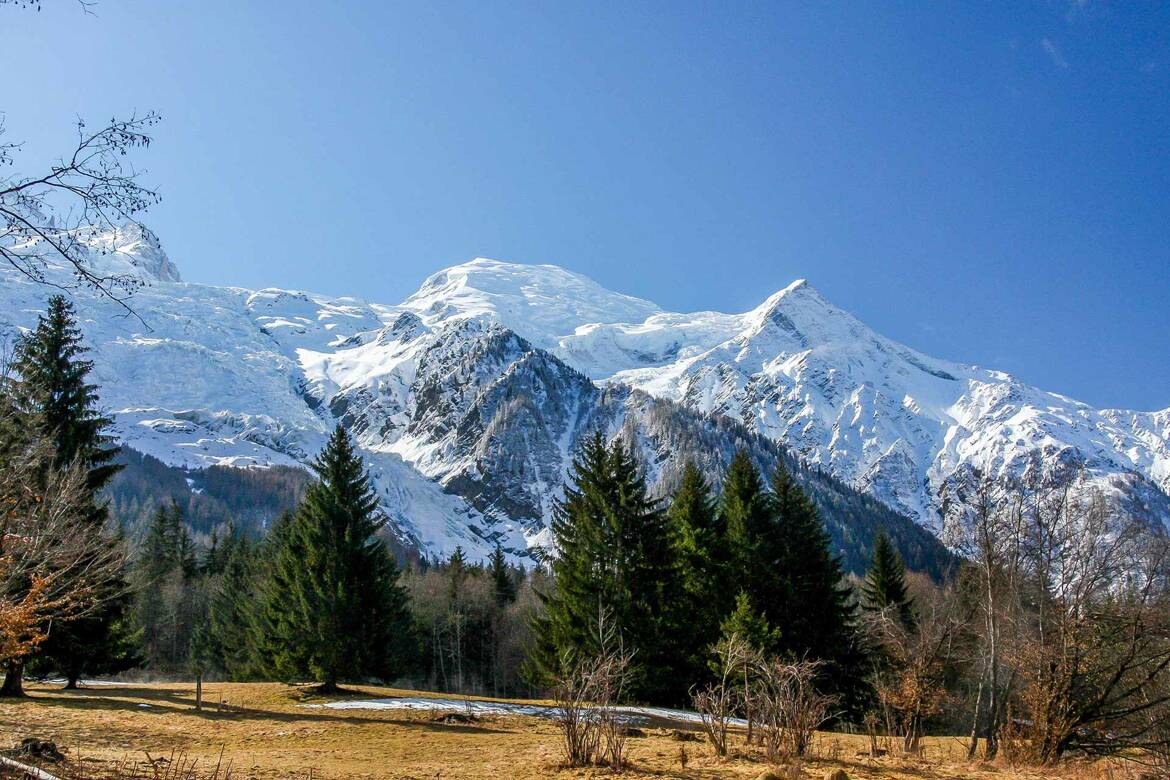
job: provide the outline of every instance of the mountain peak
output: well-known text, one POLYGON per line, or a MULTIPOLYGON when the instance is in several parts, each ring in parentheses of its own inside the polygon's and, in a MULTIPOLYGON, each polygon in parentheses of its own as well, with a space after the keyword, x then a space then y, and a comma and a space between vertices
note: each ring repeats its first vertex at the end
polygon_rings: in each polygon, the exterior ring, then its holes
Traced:
POLYGON ((478 257, 465 263, 447 268, 428 277, 419 289, 402 304, 403 308, 417 313, 425 320, 476 317, 489 317, 520 333, 533 334, 541 346, 550 346, 561 336, 572 334, 582 324, 601 323, 640 322, 661 310, 652 302, 608 290, 584 275, 550 264, 528 265, 478 257))
POLYGON ((809 336, 821 335, 816 341, 821 341, 830 335, 830 331, 844 327, 848 335, 856 336, 859 328, 865 328, 851 315, 835 306, 822 296, 807 280, 802 278, 795 281, 771 295, 761 304, 746 314, 747 333, 758 334, 772 325, 778 326, 794 334, 799 333, 809 336))
POLYGON ((169 259, 156 235, 147 228, 136 222, 127 222, 116 227, 102 229, 94 228, 83 228, 78 231, 78 239, 89 249, 90 265, 101 275, 120 276, 132 276, 148 281, 181 282, 181 276, 175 264, 169 259))

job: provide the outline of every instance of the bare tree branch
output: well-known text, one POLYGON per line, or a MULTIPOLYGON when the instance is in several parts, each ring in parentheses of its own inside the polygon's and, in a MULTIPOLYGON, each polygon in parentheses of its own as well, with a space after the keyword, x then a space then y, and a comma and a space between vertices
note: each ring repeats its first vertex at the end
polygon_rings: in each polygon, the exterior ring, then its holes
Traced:
MULTIPOLYGON (((77 120, 77 142, 71 153, 38 175, 0 175, 0 259, 32 280, 58 287, 81 286, 92 288, 132 313, 125 301, 143 282, 131 275, 104 273, 95 266, 92 255, 118 251, 101 243, 98 238, 128 223, 141 226, 137 217, 162 200, 158 192, 139 183, 141 173, 132 165, 131 152, 150 146, 152 138, 148 131, 160 121, 158 114, 151 112, 122 119, 114 118, 96 130, 90 130, 82 119, 77 120), (53 280, 46 272, 53 264, 61 264, 71 272, 72 282, 68 284, 53 280)), ((0 168, 13 168, 21 144, 0 142, 0 168)), ((4 124, 0 118, 0 139, 4 134, 4 124)))

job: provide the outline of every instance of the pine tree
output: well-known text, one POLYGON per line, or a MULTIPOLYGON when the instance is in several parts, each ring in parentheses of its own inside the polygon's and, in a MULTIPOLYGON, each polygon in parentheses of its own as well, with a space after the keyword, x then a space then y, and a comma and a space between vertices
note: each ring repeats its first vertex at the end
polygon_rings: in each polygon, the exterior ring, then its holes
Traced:
POLYGON ((879 531, 874 544, 872 563, 866 574, 861 587, 863 607, 867 610, 874 611, 888 610, 894 614, 907 629, 913 627, 915 621, 912 600, 908 595, 905 580, 905 567, 901 557, 884 531, 879 531))
POLYGON ((468 575, 466 558, 461 545, 457 545, 447 563, 449 586, 449 598, 456 606, 460 598, 462 587, 468 575))
POLYGON ((679 571, 669 522, 655 500, 649 497, 646 482, 631 452, 617 440, 610 448, 599 431, 587 439, 575 462, 564 500, 557 505, 552 528, 558 555, 552 563, 556 591, 541 595, 547 610, 533 625, 539 641, 534 661, 545 676, 556 674, 564 653, 589 654, 597 651, 595 635, 599 612, 605 610, 625 647, 635 650, 635 674, 629 690, 632 698, 675 703, 685 697, 685 651, 681 636, 679 571))
POLYGON ((266 621, 272 632, 270 669, 288 678, 310 675, 320 682, 322 692, 334 692, 340 680, 371 676, 389 679, 401 672, 402 652, 410 627, 406 593, 398 583, 399 570, 385 546, 375 535, 386 521, 377 511, 377 500, 368 476, 348 434, 339 425, 313 466, 320 480, 308 488, 274 555, 272 577, 265 605, 266 621))
POLYGON ((736 596, 734 609, 722 622, 720 626, 721 637, 726 639, 736 635, 745 640, 752 649, 759 652, 766 652, 779 641, 778 632, 770 626, 762 613, 754 607, 748 594, 741 590, 736 596))
MULTIPOLYGON (((14 367, 18 376, 17 393, 18 403, 33 412, 41 432, 53 445, 54 457, 49 469, 78 464, 86 468, 86 486, 91 495, 87 516, 92 534, 106 534, 107 508, 97 495, 121 467, 114 462, 118 449, 108 431, 113 421, 98 411, 98 388, 88 381, 93 364, 83 356, 87 353, 72 305, 62 295, 49 298, 46 313, 39 318, 36 328, 22 338, 16 346, 14 367)), ((55 626, 41 649, 40 663, 57 668, 65 674, 68 688, 74 688, 82 672, 114 671, 102 661, 116 667, 125 647, 124 620, 127 599, 111 597, 96 614, 55 626)), ((0 694, 19 695, 22 691, 20 665, 11 665, 0 694)), ((121 583, 111 588, 112 595, 125 590, 121 583)), ((110 536, 109 545, 119 545, 121 540, 110 536)))
POLYGON ((278 516, 256 548, 252 562, 252 587, 255 597, 248 605, 241 604, 239 613, 249 626, 247 635, 250 639, 245 665, 231 674, 247 677, 271 678, 275 676, 289 679, 299 676, 297 670, 305 667, 308 661, 297 653, 297 646, 289 643, 276 631, 275 622, 284 611, 281 598, 290 586, 282 570, 277 567, 278 559, 292 543, 292 531, 295 521, 294 513, 286 510, 278 516))
POLYGON ((777 595, 770 586, 770 582, 775 576, 775 570, 761 561, 760 545, 767 541, 771 530, 768 501, 760 473, 745 450, 739 450, 733 458, 724 477, 718 507, 718 516, 724 536, 725 573, 723 577, 724 586, 717 592, 722 595, 718 602, 720 615, 726 615, 733 607, 733 595, 740 590, 746 591, 755 604, 769 604, 777 595))
POLYGON ((516 585, 501 546, 497 544, 489 560, 489 568, 492 580, 494 597, 497 608, 501 609, 516 600, 516 585))
POLYGON ((119 451, 108 431, 113 421, 98 411, 98 388, 87 381, 93 364, 83 356, 87 353, 72 305, 62 295, 49 298, 47 312, 39 318, 36 328, 21 339, 16 348, 14 366, 19 377, 20 394, 24 402, 37 407, 44 434, 50 437, 55 449, 55 466, 59 468, 79 461, 87 467, 87 485, 95 496, 91 511, 96 524, 104 523, 106 516, 105 507, 95 499, 97 494, 121 467, 112 462, 119 451))
POLYGON ((686 602, 686 613, 689 617, 685 632, 694 679, 698 680, 704 668, 709 646, 717 640, 726 598, 721 597, 726 588, 725 580, 727 553, 721 517, 717 513, 710 486, 692 461, 688 461, 684 467, 681 481, 667 512, 678 547, 678 556, 686 602))
POLYGON ((256 639, 253 607, 257 593, 254 568, 255 552, 247 538, 237 532, 231 532, 220 551, 224 562, 218 585, 210 599, 207 633, 207 663, 230 679, 237 680, 250 678, 255 670, 256 639))
POLYGON ((827 663, 823 684, 824 690, 840 694, 847 709, 856 706, 863 694, 860 646, 855 628, 855 607, 849 587, 843 583, 843 572, 840 559, 833 556, 828 535, 813 504, 781 462, 773 472, 771 501, 772 529, 768 535, 764 563, 779 575, 775 601, 765 606, 765 615, 779 633, 778 651, 796 657, 819 659, 827 663))

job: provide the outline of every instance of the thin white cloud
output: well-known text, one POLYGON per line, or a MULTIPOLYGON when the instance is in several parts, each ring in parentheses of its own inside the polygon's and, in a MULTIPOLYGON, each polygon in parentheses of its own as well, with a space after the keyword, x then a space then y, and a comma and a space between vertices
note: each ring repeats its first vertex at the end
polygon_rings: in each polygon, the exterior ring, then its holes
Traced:
POLYGON ((1041 46, 1056 66, 1062 69, 1069 69, 1069 64, 1058 47, 1048 38, 1043 38, 1041 42, 1041 46))

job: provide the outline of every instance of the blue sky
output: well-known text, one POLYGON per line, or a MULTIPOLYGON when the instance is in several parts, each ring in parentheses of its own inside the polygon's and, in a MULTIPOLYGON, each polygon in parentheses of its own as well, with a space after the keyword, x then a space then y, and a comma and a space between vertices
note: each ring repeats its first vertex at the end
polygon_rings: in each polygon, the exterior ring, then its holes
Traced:
POLYGON ((76 114, 96 119, 151 108, 164 114, 155 145, 140 160, 165 199, 146 219, 189 281, 248 286, 285 286, 396 303, 434 270, 479 255, 521 262, 554 262, 672 309, 746 310, 799 276, 885 334, 934 355, 1008 370, 1026 381, 1100 405, 1153 409, 1170 404, 1170 5, 1140 2, 608 3, 180 2, 101 0, 88 16, 71 0, 45 0, 42 13, 0 7, 5 66, 2 99, 10 140, 25 139, 22 161, 29 170, 64 149, 76 114))

